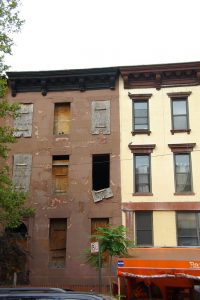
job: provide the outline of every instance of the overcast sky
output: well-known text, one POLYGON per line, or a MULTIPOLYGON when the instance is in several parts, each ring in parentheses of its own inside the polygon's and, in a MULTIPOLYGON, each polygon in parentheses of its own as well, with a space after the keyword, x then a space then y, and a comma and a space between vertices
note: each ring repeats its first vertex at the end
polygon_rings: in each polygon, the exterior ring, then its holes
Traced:
POLYGON ((7 58, 7 62, 11 67, 11 71, 65 69, 103 67, 126 65, 137 65, 179 62, 200 61, 200 0, 194 0, 81 0, 21 0, 21 17, 25 19, 25 23, 20 33, 16 35, 14 40, 16 45, 13 49, 13 56, 7 58))

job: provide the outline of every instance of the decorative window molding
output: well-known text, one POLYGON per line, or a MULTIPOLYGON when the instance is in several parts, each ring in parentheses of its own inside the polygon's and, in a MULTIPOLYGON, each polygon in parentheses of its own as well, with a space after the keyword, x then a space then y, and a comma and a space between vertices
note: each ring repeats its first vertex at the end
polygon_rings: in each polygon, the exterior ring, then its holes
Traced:
POLYGON ((171 150, 174 154, 174 170, 175 190, 175 195, 194 195, 193 191, 192 180, 192 170, 190 152, 193 151, 194 146, 195 148, 196 143, 185 143, 181 144, 168 144, 171 150))
POLYGON ((177 99, 188 98, 191 94, 193 92, 176 92, 172 93, 167 93, 167 94, 171 99, 175 99, 173 98, 177 99))
POLYGON ((135 100, 139 101, 139 100, 143 101, 144 100, 149 100, 152 96, 152 94, 132 94, 129 92, 128 94, 129 98, 135 101, 135 100))
POLYGON ((155 144, 139 145, 132 145, 131 142, 128 146, 132 153, 135 154, 148 154, 152 153, 155 148, 156 145, 155 144))
POLYGON ((153 94, 133 94, 129 93, 129 98, 132 99, 132 126, 133 130, 132 131, 132 135, 141 134, 146 134, 150 135, 151 131, 149 129, 149 100, 152 95, 153 94))
POLYGON ((168 93, 167 95, 170 97, 171 101, 171 113, 172 127, 171 132, 172 134, 177 133, 186 132, 189 134, 191 130, 189 127, 189 113, 188 102, 188 98, 191 94, 191 92, 179 92, 177 93, 168 93))
POLYGON ((193 151, 194 146, 195 148, 196 143, 183 143, 179 144, 168 144, 168 145, 172 152, 177 153, 185 153, 193 151))
POLYGON ((129 144, 129 149, 130 149, 134 156, 134 168, 133 166, 134 174, 134 191, 136 191, 132 194, 135 196, 151 196, 153 195, 151 189, 151 159, 150 155, 153 151, 155 147, 155 144, 141 145, 135 145, 129 144))

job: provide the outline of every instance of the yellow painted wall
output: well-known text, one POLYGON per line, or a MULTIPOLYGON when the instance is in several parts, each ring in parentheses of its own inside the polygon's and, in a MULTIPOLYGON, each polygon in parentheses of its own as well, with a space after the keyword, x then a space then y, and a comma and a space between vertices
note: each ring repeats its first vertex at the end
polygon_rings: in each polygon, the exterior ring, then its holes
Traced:
POLYGON ((163 246, 169 246, 174 247, 172 246, 177 246, 176 235, 176 219, 175 212, 171 211, 154 211, 153 214, 153 229, 154 227, 153 234, 154 246, 156 247, 163 246))
MULTIPOLYGON (((120 136, 121 166, 121 184, 122 202, 185 202, 194 201, 198 202, 200 198, 200 186, 199 182, 200 174, 200 86, 188 87, 161 88, 159 91, 154 88, 144 89, 124 89, 123 82, 120 78, 120 136), (167 144, 177 144, 179 143, 196 143, 196 145, 191 153, 193 187, 194 195, 174 195, 175 191, 174 178, 174 167, 173 154, 167 144), (152 196, 133 196, 134 190, 133 155, 128 147, 129 143, 136 145, 155 144, 156 146, 151 156, 151 164, 152 196), (189 118, 189 122, 191 131, 189 135, 187 132, 171 134, 171 100, 166 93, 174 93, 176 92, 192 92, 188 98, 189 118), (128 95, 129 92, 133 94, 153 94, 149 101, 150 135, 144 134, 139 134, 132 137, 132 101, 128 95)), ((176 215, 175 211, 153 211, 153 234, 154 246, 177 246, 176 233, 176 215)), ((123 216, 123 223, 125 226, 125 219, 123 216)))
POLYGON ((143 89, 124 89, 122 79, 120 79, 120 121, 121 143, 120 147, 121 155, 121 178, 122 202, 130 202, 134 201, 138 202, 159 201, 157 202, 190 201, 199 201, 200 195, 200 186, 199 182, 200 174, 200 127, 199 123, 200 117, 200 86, 188 87, 183 87, 163 88, 157 91, 155 88, 143 89), (152 188, 153 196, 133 196, 133 156, 128 146, 129 143, 138 144, 157 144, 151 156, 152 180, 152 188), (195 195, 179 196, 174 195, 175 190, 174 181, 173 154, 168 146, 171 143, 197 143, 191 154, 193 177, 193 187, 195 195), (179 133, 171 134, 171 110, 170 99, 166 93, 179 92, 192 92, 188 98, 189 114, 189 119, 191 134, 183 133, 179 133), (134 94, 153 94, 149 101, 150 128, 151 132, 149 136, 145 134, 132 136, 132 101, 128 96, 129 92, 134 94))

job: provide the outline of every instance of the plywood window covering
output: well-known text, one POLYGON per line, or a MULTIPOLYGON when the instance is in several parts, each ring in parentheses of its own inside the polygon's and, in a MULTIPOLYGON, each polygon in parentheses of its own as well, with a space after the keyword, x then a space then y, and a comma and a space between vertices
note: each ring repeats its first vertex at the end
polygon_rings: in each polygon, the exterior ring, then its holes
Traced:
POLYGON ((67 155, 55 155, 57 156, 53 156, 53 160, 52 164, 53 164, 52 168, 53 182, 53 192, 56 193, 66 193, 68 188, 68 172, 69 160, 69 156, 67 155))
POLYGON ((30 154, 15 154, 13 158, 13 184, 15 188, 16 189, 24 192, 28 192, 30 184, 31 173, 32 165, 32 155, 30 154))
POLYGON ((99 133, 106 134, 110 134, 110 101, 108 100, 104 101, 93 101, 92 104, 92 134, 101 134, 99 133))
POLYGON ((60 219, 50 219, 49 240, 49 265, 50 267, 59 268, 63 268, 65 267, 66 257, 66 251, 67 231, 67 219, 62 218, 60 219))
POLYGON ((14 120, 14 126, 15 130, 14 135, 16 137, 31 137, 32 135, 32 127, 33 109, 33 104, 21 104, 18 113, 19 113, 18 117, 14 120))
MULTIPOLYGON (((91 235, 93 235, 97 234, 97 228, 99 227, 104 228, 109 226, 109 218, 92 218, 91 221, 91 235)), ((109 259, 108 253, 104 253, 104 256, 103 258, 107 263, 109 259)), ((95 237, 92 237, 91 242, 95 242, 96 241, 95 237)))
POLYGON ((69 134, 70 126, 70 103, 55 103, 54 118, 54 134, 57 135, 69 134))
POLYGON ((95 235, 96 233, 96 229, 99 227, 103 227, 103 228, 108 226, 109 224, 109 218, 92 218, 91 221, 91 235, 95 235))

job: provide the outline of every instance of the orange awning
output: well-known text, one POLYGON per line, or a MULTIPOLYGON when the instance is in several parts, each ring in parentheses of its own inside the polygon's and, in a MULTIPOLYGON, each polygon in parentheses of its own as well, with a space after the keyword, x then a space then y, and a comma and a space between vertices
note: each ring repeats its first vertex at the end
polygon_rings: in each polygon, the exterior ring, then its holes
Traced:
POLYGON ((195 280, 200 280, 200 248, 137 248, 133 249, 129 252, 132 253, 132 257, 126 258, 122 258, 118 260, 118 276, 140 278, 185 278, 195 280))

